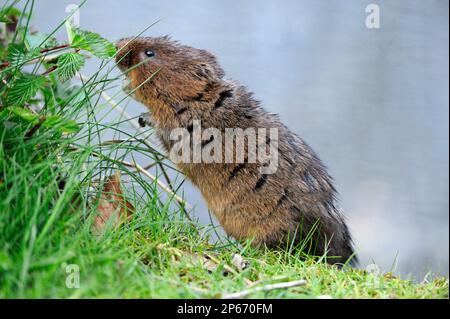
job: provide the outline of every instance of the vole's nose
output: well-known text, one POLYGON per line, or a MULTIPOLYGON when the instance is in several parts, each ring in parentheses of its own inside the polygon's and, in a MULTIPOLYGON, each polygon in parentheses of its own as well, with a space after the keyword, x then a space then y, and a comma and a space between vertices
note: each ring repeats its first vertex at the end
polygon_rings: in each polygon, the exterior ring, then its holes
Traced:
POLYGON ((116 58, 116 62, 119 68, 123 71, 131 67, 131 51, 132 49, 130 45, 130 40, 132 39, 126 38, 125 38, 118 41, 117 41, 115 45, 117 50, 116 58))

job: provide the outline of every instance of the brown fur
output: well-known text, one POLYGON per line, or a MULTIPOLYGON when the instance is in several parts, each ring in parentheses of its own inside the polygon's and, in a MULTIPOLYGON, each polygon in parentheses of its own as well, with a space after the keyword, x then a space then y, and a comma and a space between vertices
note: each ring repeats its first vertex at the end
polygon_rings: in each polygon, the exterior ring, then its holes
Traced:
POLYGON ((202 129, 213 127, 223 130, 227 128, 279 128, 279 165, 275 174, 262 176, 258 169, 259 164, 216 163, 208 164, 182 163, 178 165, 180 170, 200 189, 209 208, 216 216, 227 233, 238 239, 253 239, 254 245, 280 246, 292 241, 297 244, 303 242, 302 250, 319 255, 327 253, 329 263, 344 262, 353 254, 350 235, 341 212, 337 206, 332 181, 324 166, 309 146, 280 122, 276 116, 265 111, 244 87, 223 78, 224 74, 215 57, 209 52, 182 45, 166 37, 125 39, 118 42, 117 63, 131 81, 131 87, 135 88, 144 83, 135 93, 135 98, 150 109, 153 124, 165 148, 169 151, 173 144, 168 138, 172 129, 180 127, 188 128, 194 119, 201 120, 202 129), (157 54, 148 60, 144 52, 150 48, 157 54), (305 239, 318 226, 310 240, 305 239))

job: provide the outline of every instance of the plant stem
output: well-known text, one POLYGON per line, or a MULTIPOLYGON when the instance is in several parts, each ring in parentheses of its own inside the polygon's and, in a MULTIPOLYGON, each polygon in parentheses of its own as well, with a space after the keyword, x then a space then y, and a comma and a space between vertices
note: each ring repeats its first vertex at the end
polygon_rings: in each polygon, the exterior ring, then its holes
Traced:
POLYGON ((34 134, 42 125, 46 119, 45 115, 44 117, 43 115, 41 118, 40 116, 39 122, 36 124, 26 133, 25 138, 27 139, 31 138, 34 134))
POLYGON ((48 75, 49 74, 57 69, 57 66, 53 66, 51 67, 43 73, 42 72, 42 76, 48 75))
POLYGON ((62 45, 54 46, 54 47, 46 49, 41 50, 40 53, 43 54, 54 51, 61 49, 68 48, 71 46, 68 44, 64 44, 62 45))
POLYGON ((0 64, 0 70, 9 66, 11 64, 8 62, 4 62, 0 64))

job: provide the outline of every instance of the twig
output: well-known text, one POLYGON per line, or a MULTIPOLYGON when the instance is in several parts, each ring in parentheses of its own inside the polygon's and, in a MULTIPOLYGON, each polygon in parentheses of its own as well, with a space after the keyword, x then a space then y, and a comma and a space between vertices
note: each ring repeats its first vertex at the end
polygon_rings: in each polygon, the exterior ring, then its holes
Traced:
MULTIPOLYGON (((173 191, 162 182, 146 170, 143 167, 136 163, 130 163, 125 161, 117 160, 116 161, 126 166, 135 168, 137 170, 149 178, 153 181, 157 181, 156 182, 160 188, 164 190, 165 192, 174 197, 174 198, 178 203, 184 207, 187 207, 188 209, 192 209, 192 206, 190 205, 173 191)), ((187 215, 189 219, 190 219, 190 215, 187 215)))
POLYGON ((265 282, 269 279, 272 281, 286 280, 291 276, 285 275, 278 275, 280 276, 275 276, 268 278, 260 279, 254 282, 247 287, 249 289, 256 286, 261 284, 265 282))
POLYGON ((306 285, 306 280, 297 280, 295 281, 285 282, 267 285, 250 289, 244 290, 239 292, 228 294, 223 295, 222 298, 225 299, 236 299, 243 298, 251 294, 258 292, 265 292, 278 289, 285 289, 299 286, 303 286, 306 285))
POLYGON ((53 66, 51 67, 43 73, 42 72, 42 76, 43 76, 47 75, 51 73, 57 69, 57 66, 53 66))
POLYGON ((43 54, 53 51, 59 50, 62 49, 68 48, 71 46, 68 44, 62 44, 64 45, 60 45, 50 48, 41 50, 40 53, 43 54))
POLYGON ((60 54, 56 53, 54 54, 47 54, 33 59, 25 62, 24 65, 28 65, 33 64, 39 62, 37 61, 46 62, 51 61, 57 58, 60 54))

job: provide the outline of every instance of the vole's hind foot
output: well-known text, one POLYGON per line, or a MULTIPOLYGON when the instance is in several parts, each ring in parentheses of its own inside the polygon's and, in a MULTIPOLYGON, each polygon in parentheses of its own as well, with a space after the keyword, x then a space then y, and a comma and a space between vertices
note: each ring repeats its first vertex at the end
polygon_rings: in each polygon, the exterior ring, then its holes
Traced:
POLYGON ((153 125, 150 113, 146 112, 148 113, 144 113, 140 114, 138 121, 138 123, 141 127, 152 126, 154 126, 153 125))

